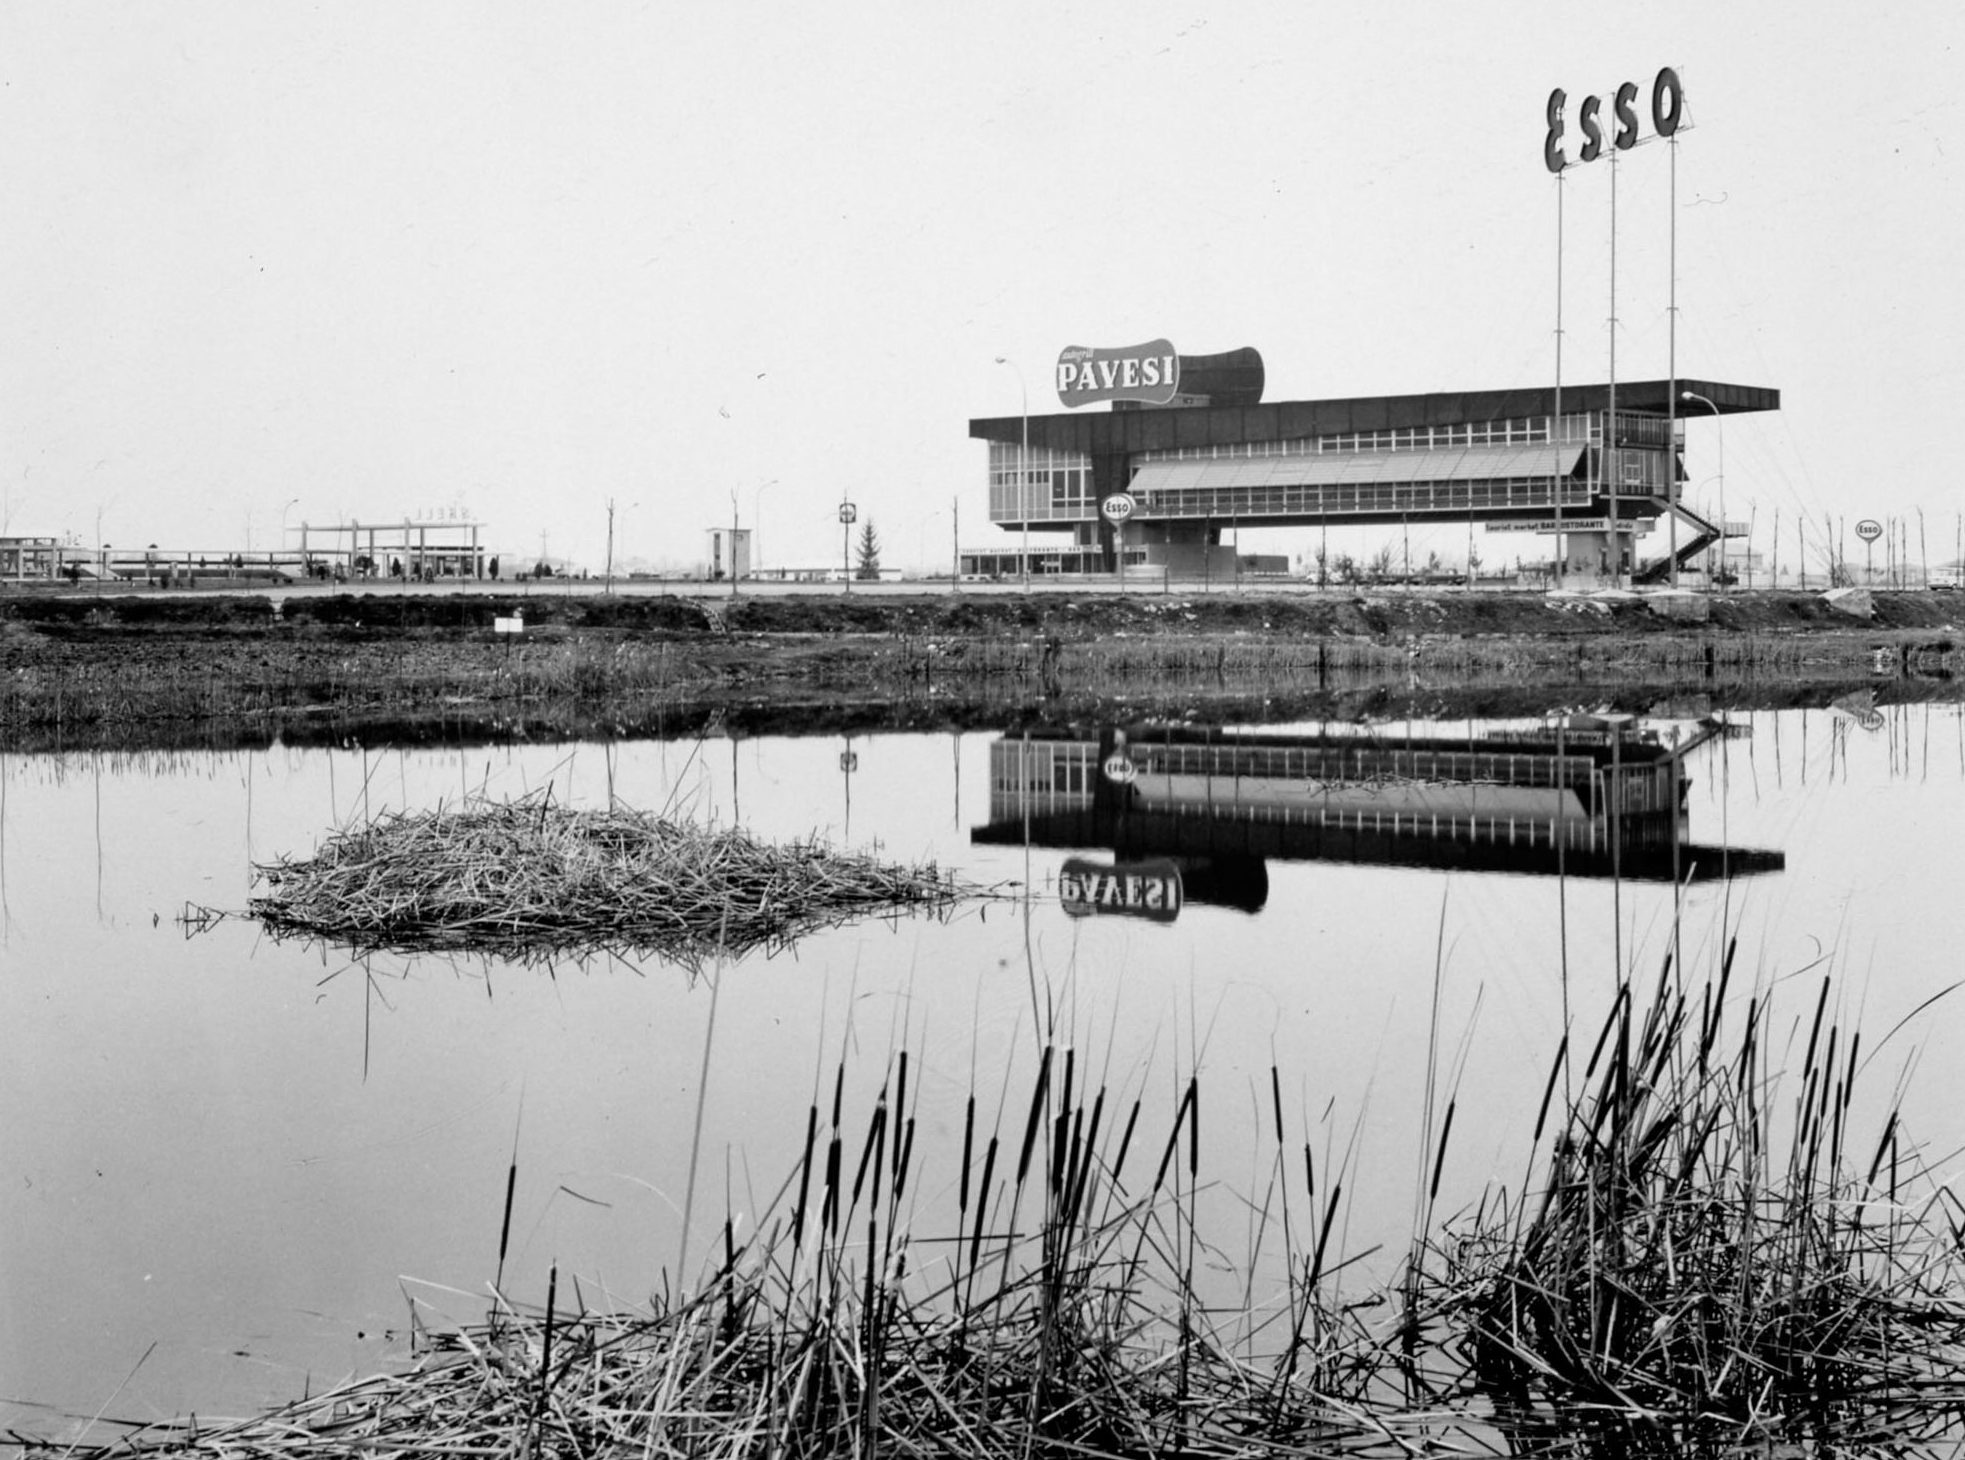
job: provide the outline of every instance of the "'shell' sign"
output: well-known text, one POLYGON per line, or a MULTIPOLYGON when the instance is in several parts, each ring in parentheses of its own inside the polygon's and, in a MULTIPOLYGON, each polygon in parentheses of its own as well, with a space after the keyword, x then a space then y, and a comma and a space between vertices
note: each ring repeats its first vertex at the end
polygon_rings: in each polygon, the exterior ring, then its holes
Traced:
POLYGON ((1076 407, 1103 401, 1123 399, 1158 405, 1168 404, 1178 392, 1179 358, 1169 340, 1161 339, 1135 346, 1115 349, 1069 346, 1060 353, 1056 372, 1058 396, 1065 407, 1076 407))
POLYGON ((1060 901, 1066 913, 1076 917, 1113 915, 1137 917, 1159 922, 1170 922, 1176 919, 1182 906, 1182 884, 1178 867, 1169 859, 1102 865, 1080 858, 1067 858, 1059 874, 1060 901))

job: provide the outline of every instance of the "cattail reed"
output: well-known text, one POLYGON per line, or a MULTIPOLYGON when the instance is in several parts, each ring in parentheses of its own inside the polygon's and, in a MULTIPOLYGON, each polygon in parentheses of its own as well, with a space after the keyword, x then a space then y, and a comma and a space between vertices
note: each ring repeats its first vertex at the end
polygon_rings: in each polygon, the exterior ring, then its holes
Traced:
MULTIPOLYGON (((1111 1097, 1067 1047, 1046 1047, 1032 1075, 1022 1131, 981 1130, 969 1092, 956 1172, 935 1169, 944 1152, 916 1146, 914 1064, 899 1056, 863 1113, 849 1108, 842 1061, 828 1112, 811 1101, 797 1170, 782 1185, 790 1219, 724 1220, 715 1278, 630 1315, 559 1306, 554 1267, 542 1312, 513 1307, 500 1292, 496 1322, 426 1343, 416 1369, 343 1387, 254 1422, 153 1428, 75 1454, 97 1460, 145 1449, 219 1458, 262 1453, 645 1454, 1050 1456, 1466 1453, 1505 1431, 1527 1449, 1586 1441, 1620 1453, 1890 1445, 1899 1439, 1954 1449, 1965 1429, 1965 1281, 1949 1192, 1913 1193, 1917 1159, 1893 1107, 1874 1142, 1851 1129, 1862 1047, 1825 990, 1790 1045, 1804 1067, 1774 1068, 1771 1001, 1756 989, 1736 1022, 1718 986, 1691 996, 1669 977, 1647 998, 1620 986, 1574 1096, 1563 1094, 1567 1035, 1544 1077, 1531 1182, 1520 1195, 1488 1194, 1365 1294, 1339 1297, 1336 1277, 1357 1259, 1336 1251, 1350 1156, 1322 1161, 1285 1118, 1279 1071, 1270 1069, 1269 1122, 1278 1152, 1303 1150, 1304 1251, 1283 1197, 1281 1324, 1254 1324, 1254 1282, 1243 1281, 1230 1335, 1196 1286, 1220 1249, 1203 1235, 1202 1081, 1190 1074, 1163 1105, 1132 1092, 1123 1124, 1105 1115, 1111 1097), (1124 1165, 1143 1115, 1166 1123, 1161 1157, 1144 1186, 1127 1183, 1124 1165), (918 1231, 926 1191, 954 1202, 953 1230, 918 1231), (922 1243, 948 1260, 911 1263, 922 1243)), ((1448 1098, 1416 1179, 1436 1199, 1456 1102, 1448 1098)))

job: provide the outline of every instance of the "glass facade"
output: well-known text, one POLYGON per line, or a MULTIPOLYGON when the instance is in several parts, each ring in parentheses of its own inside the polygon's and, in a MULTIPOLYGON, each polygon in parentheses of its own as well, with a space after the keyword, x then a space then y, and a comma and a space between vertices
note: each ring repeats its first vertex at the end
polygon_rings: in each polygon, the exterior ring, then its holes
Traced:
MULTIPOLYGON (((1444 450, 1481 446, 1530 445, 1551 440, 1549 416, 1494 421, 1335 434, 1327 436, 1189 447, 1142 453, 1135 458, 1136 465, 1154 461, 1228 459, 1337 453, 1444 450)), ((1561 440, 1578 441, 1594 438, 1598 423, 1594 416, 1564 416, 1561 440)))
MULTIPOLYGON (((1397 513, 1448 514, 1503 510, 1564 510, 1587 507, 1607 487, 1604 442, 1609 412, 1589 411, 1293 438, 1190 446, 1135 454, 1133 468, 1164 462, 1192 462, 1399 454, 1414 457, 1411 478, 1381 468, 1368 483, 1197 486, 1157 490, 1135 485, 1143 516, 1162 519, 1293 518, 1397 513), (1429 480, 1425 454, 1551 444, 1589 447, 1577 472, 1559 481, 1553 474, 1523 474, 1519 461, 1506 475, 1429 480)), ((1088 455, 1031 445, 1025 475, 1030 523, 1086 523, 1098 520, 1091 461, 1088 455)), ((1615 469, 1618 492, 1662 497, 1672 489, 1672 445, 1682 443, 1682 425, 1651 414, 1618 412, 1615 469)), ((991 441, 989 445, 989 517, 995 523, 1024 521, 1019 499, 1020 443, 991 441)))
MULTIPOLYGON (((1113 571, 1109 556, 1097 544, 1043 545, 1032 543, 1029 552, 1029 571, 1033 576, 1108 573, 1113 571)), ((1023 559, 1018 545, 999 547, 964 548, 959 555, 960 570, 966 577, 1015 578, 1023 573, 1023 559)), ((1128 543, 1125 559, 1127 568, 1146 568, 1149 564, 1149 553, 1142 544, 1128 543)))
POLYGON ((1361 484, 1315 485, 1300 484, 1148 491, 1139 492, 1141 515, 1153 518, 1207 518, 1213 520, 1272 517, 1314 518, 1320 514, 1457 513, 1501 509, 1554 509, 1559 504, 1564 508, 1587 506, 1594 494, 1590 484, 1579 479, 1564 480, 1558 495, 1554 477, 1542 476, 1435 482, 1376 482, 1361 484))
MULTIPOLYGON (((1031 520, 1078 521, 1094 516, 1091 461, 1087 455, 1031 445, 1026 466, 1027 501, 1031 520)), ((991 521, 1019 521, 1018 468, 1022 443, 989 443, 989 514, 991 521)))

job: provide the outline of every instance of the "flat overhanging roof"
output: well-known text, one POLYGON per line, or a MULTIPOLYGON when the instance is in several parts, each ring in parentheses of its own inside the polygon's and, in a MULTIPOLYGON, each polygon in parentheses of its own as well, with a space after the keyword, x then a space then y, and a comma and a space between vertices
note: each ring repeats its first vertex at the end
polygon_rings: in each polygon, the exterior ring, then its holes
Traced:
MULTIPOLYGON (((1034 414, 1026 418, 1030 444, 1090 455, 1123 454, 1433 426, 1554 415, 1557 389, 1549 386, 1517 389, 1176 408, 1034 414)), ((1686 378, 1617 383, 1618 409, 1665 415, 1672 404, 1672 387, 1704 397, 1723 415, 1779 410, 1778 389, 1686 378)), ((1611 387, 1606 383, 1563 386, 1560 393, 1564 413, 1608 410, 1611 387)), ((1024 440, 1025 416, 971 419, 970 437, 1014 445, 1024 440)), ((1689 420, 1712 414, 1704 403, 1679 400, 1676 414, 1689 420)))

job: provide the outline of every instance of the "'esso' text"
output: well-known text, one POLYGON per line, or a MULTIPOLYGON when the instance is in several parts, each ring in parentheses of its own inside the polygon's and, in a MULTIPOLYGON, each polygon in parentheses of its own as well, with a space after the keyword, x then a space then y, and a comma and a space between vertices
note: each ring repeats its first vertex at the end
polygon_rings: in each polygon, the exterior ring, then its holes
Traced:
MULTIPOLYGON (((1683 113, 1683 90, 1675 69, 1665 66, 1655 76, 1649 102, 1654 133, 1663 139, 1673 136, 1679 128, 1683 113)), ((1568 164, 1562 144, 1567 93, 1559 87, 1549 95, 1545 113, 1544 162, 1550 172, 1560 174, 1568 164)), ((1617 90, 1612 101, 1612 116, 1616 129, 1609 142, 1617 150, 1628 150, 1639 141, 1639 121, 1634 105, 1639 89, 1636 83, 1626 81, 1617 90)), ((1602 154, 1605 140, 1601 98, 1592 94, 1583 100, 1576 119, 1584 141, 1578 157, 1581 162, 1592 162, 1602 154)))

